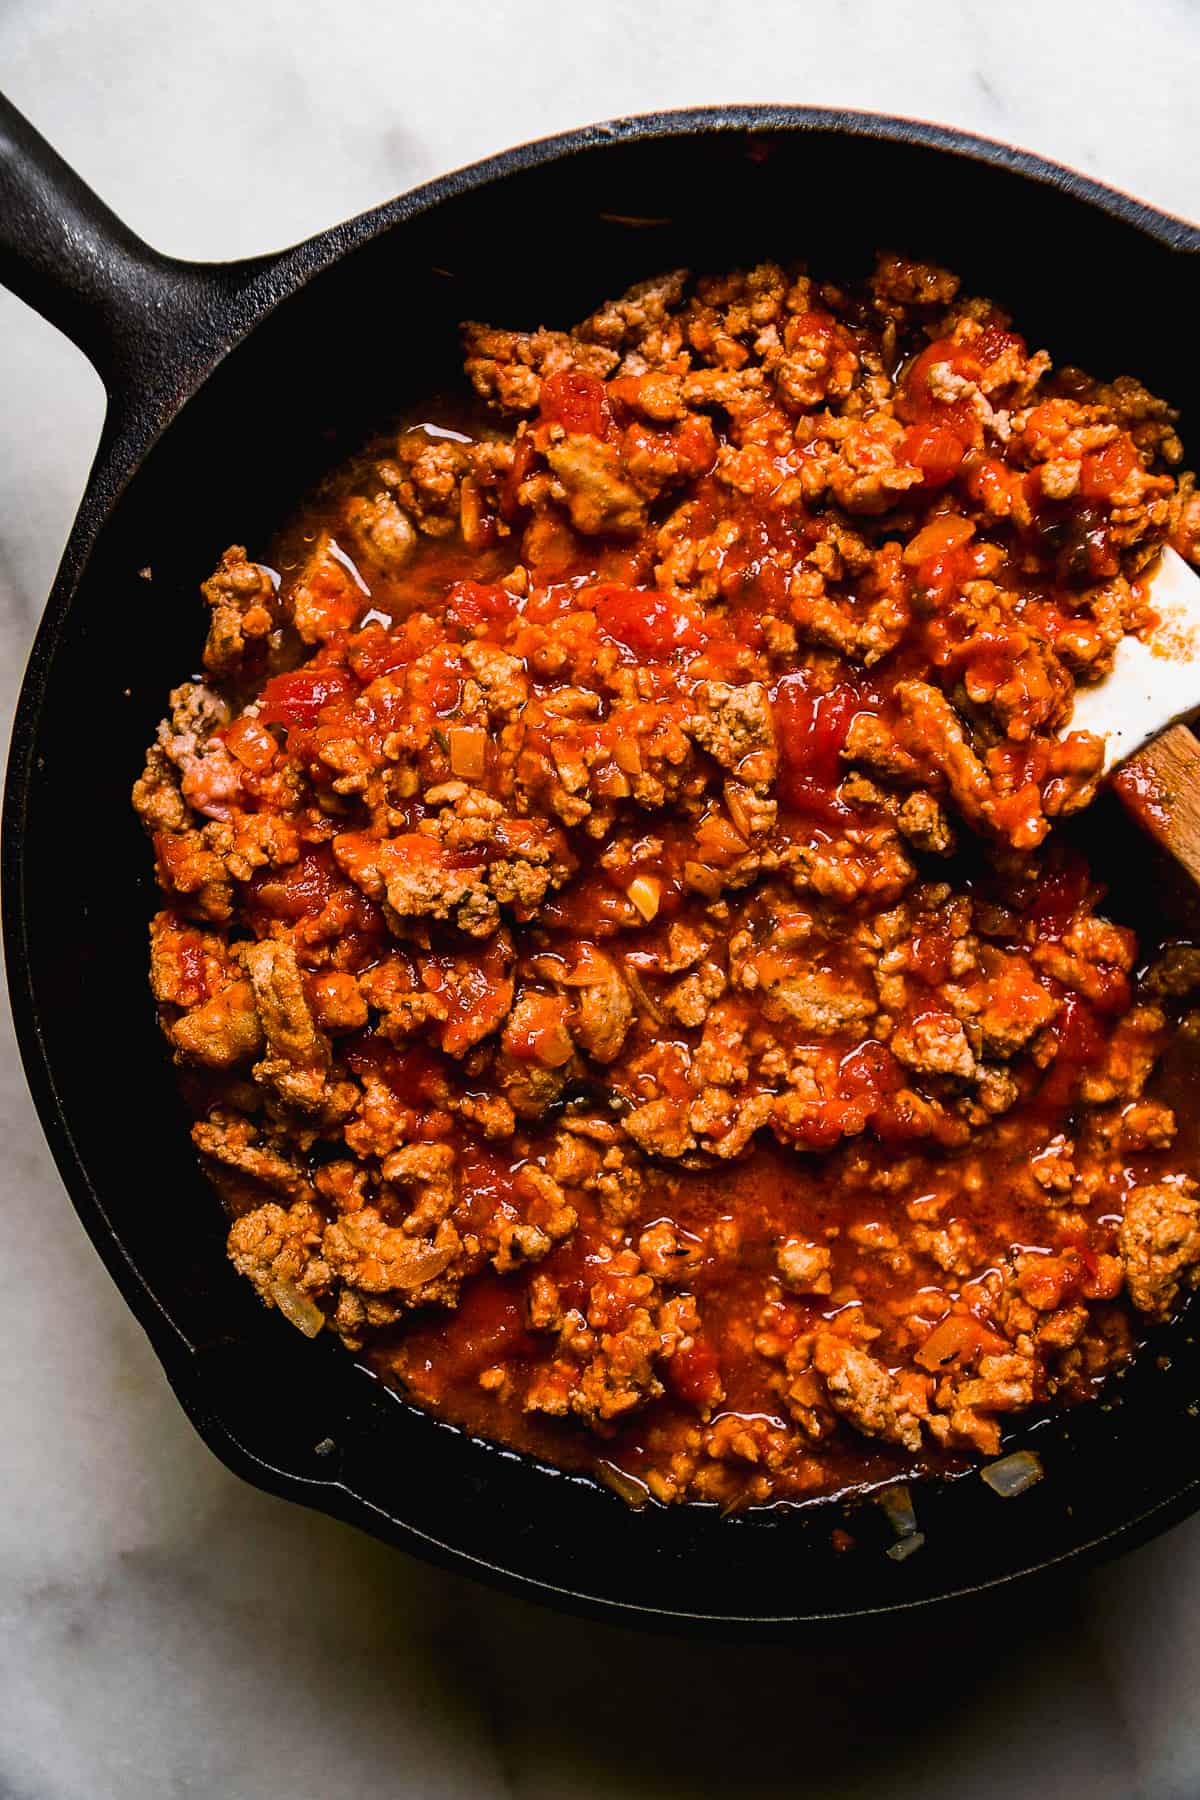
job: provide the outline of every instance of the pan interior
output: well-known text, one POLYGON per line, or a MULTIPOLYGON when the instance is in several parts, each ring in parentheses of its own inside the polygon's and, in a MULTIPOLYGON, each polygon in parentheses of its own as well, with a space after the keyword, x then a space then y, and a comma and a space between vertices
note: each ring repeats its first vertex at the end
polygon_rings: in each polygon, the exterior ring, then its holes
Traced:
MULTIPOLYGON (((146 846, 127 799, 169 686, 196 668, 205 624, 197 587, 229 540, 258 555, 315 480, 392 414, 460 384, 457 321, 473 316, 527 326, 568 324, 637 279, 677 264, 717 270, 769 255, 848 275, 864 269, 879 244, 944 262, 1016 313, 1029 340, 1103 375, 1131 372, 1184 408, 1185 443, 1198 375, 1184 321, 1195 295, 1183 258, 1060 189, 924 147, 814 130, 752 138, 739 131, 626 141, 511 172, 394 225, 282 304, 218 370, 134 476, 98 540, 50 658, 32 769, 24 847, 23 928, 42 1044, 69 1141, 87 1176, 75 1189, 91 1228, 113 1238, 146 1292, 139 1308, 186 1403, 220 1452, 249 1474, 412 1545, 426 1544, 583 1599, 686 1616, 760 1620, 840 1613, 925 1600, 1051 1562, 1172 1500, 1195 1480, 1200 1356, 1185 1324, 1162 1333, 1102 1403, 1025 1427, 1008 1445, 1036 1444, 1049 1478, 1010 1505, 970 1477, 917 1496, 926 1547, 901 1564, 884 1558, 888 1526, 871 1506, 854 1525, 858 1553, 835 1555, 829 1533, 843 1518, 830 1504, 722 1521, 704 1507, 633 1513, 611 1494, 463 1436, 388 1396, 333 1343, 309 1343, 264 1309, 224 1261, 222 1212, 196 1165, 146 983, 146 922, 156 902, 146 846)), ((1090 853, 1112 885, 1111 910, 1152 937, 1187 901, 1115 807, 1101 802, 1084 828, 1090 853)))

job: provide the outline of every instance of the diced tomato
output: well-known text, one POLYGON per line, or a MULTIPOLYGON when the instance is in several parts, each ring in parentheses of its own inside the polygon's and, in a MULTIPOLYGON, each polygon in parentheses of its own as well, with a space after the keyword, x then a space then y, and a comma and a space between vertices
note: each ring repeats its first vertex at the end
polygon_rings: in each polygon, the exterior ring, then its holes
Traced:
POLYGON ((1110 500, 1114 492, 1122 486, 1138 463, 1137 451, 1128 434, 1123 433, 1102 449, 1086 454, 1081 460, 1080 492, 1085 501, 1110 500))
POLYGON ((948 366, 953 373, 969 381, 978 381, 983 371, 979 356, 972 348, 944 338, 933 343, 917 357, 906 374, 897 401, 897 413, 909 425, 902 447, 903 458, 922 472, 922 486, 929 491, 947 485, 959 471, 968 448, 979 441, 979 420, 969 401, 941 400, 931 386, 932 371, 938 366, 948 366))
POLYGON ((441 641, 441 631, 426 614, 415 614, 390 632, 376 620, 349 641, 346 652, 349 665, 358 680, 367 684, 383 674, 408 665, 441 641))
POLYGON ((462 870, 482 866, 486 858, 483 848, 467 847, 459 849, 448 848, 437 839, 423 832, 399 833, 383 843, 382 851, 388 865, 394 869, 416 864, 431 868, 462 870))
POLYGON ((967 443, 962 436, 935 418, 926 418, 911 426, 905 436, 902 452, 904 460, 921 471, 923 488, 934 489, 947 485, 959 471, 967 450, 967 443))
POLYGON ((698 611, 658 591, 609 586, 591 591, 598 626, 604 635, 622 646, 638 659, 653 662, 665 661, 677 651, 697 651, 706 643, 707 633, 702 616, 698 611))
POLYGON ((281 871, 274 871, 256 885, 256 899, 270 911, 280 917, 294 919, 318 913, 335 892, 347 885, 328 853, 322 850, 305 853, 298 862, 281 871))
POLYGON ((481 1222, 491 1216, 498 1207, 513 1201, 513 1186, 516 1172, 508 1146, 495 1151, 470 1135, 464 1137, 458 1150, 457 1170, 462 1198, 478 1206, 481 1222))
POLYGON ((697 1336, 688 1349, 680 1348, 665 1364, 664 1372, 667 1384, 680 1400, 700 1411, 706 1411, 719 1404, 724 1396, 718 1357, 710 1344, 702 1337, 697 1336))
POLYGON ((519 498, 519 490, 531 471, 536 457, 535 447, 532 438, 526 430, 514 442, 512 462, 500 485, 499 500, 501 515, 510 522, 516 519, 522 510, 519 498))
POLYGON ((265 919, 279 918, 293 921, 318 917, 334 902, 344 918, 346 931, 367 936, 382 936, 385 932, 383 916, 379 908, 340 871, 327 847, 305 851, 298 861, 281 869, 266 869, 255 876, 250 884, 248 908, 265 919))
POLYGON ((1026 350, 1025 340, 1019 335, 998 324, 993 323, 986 326, 974 346, 979 360, 985 367, 995 362, 1010 349, 1015 348, 1023 358, 1026 350))
POLYGON ((977 382, 984 371, 978 352, 968 344, 960 344, 951 339, 938 339, 916 357, 904 377, 902 389, 905 404, 912 412, 943 404, 931 388, 932 371, 938 366, 948 366, 952 372, 968 381, 977 382))
POLYGON ((785 329, 785 344, 789 349, 800 340, 823 339, 830 344, 836 336, 844 339, 848 336, 828 312, 811 310, 798 313, 788 319, 785 329))
MULTIPOLYGON (((1023 491, 1024 479, 1020 471, 1013 471, 1000 457, 976 455, 965 478, 965 489, 972 499, 981 502, 985 509, 1002 518, 1011 511, 1017 495, 1023 491)), ((1025 495, 1031 505, 1036 504, 1039 490, 1031 484, 1025 495)))
MULTIPOLYGON (((762 641, 760 622, 765 613, 778 614, 786 608, 793 564, 816 542, 817 530, 781 508, 765 507, 747 500, 732 506, 727 515, 710 495, 697 519, 696 530, 712 529, 723 516, 729 516, 737 528, 736 536, 720 553, 718 570, 721 592, 730 605, 735 642, 760 648, 762 641)), ((770 479, 783 480, 785 471, 781 464, 770 479)))
POLYGON ((1081 1069, 1095 1065, 1104 1055, 1106 1040, 1093 1007, 1074 993, 1069 992, 1050 1028, 1059 1043, 1058 1052, 1042 1084, 1038 1097, 1039 1106, 1049 1111, 1066 1105, 1074 1092, 1081 1069))
POLYGON ((903 1085, 902 1071, 895 1057, 886 1046, 873 1039, 866 1041, 844 1057, 839 1065, 838 1084, 843 1096, 847 1099, 862 1101, 872 1107, 903 1085))
POLYGON ((319 669, 301 669, 273 677, 266 683, 261 697, 259 717, 263 724, 276 723, 292 727, 313 727, 326 707, 352 697, 358 690, 354 678, 345 670, 337 666, 319 669))
POLYGON ((939 986, 949 978, 954 947, 956 940, 944 929, 919 927, 913 938, 909 959, 910 970, 930 986, 939 986))
POLYGON ((184 893, 190 891, 188 884, 188 865, 194 853, 186 838, 176 833, 160 831, 153 834, 152 841, 160 885, 168 892, 184 893))
MULTIPOLYGON (((614 872, 602 870, 598 872, 586 872, 557 892, 547 895, 538 908, 538 924, 553 930, 588 934, 594 937, 606 938, 639 919, 636 910, 627 897, 626 888, 614 872)), ((665 906, 660 902, 660 918, 667 912, 665 906)))
POLYGON ((650 463, 668 458, 675 464, 680 478, 697 478, 708 473, 716 459, 717 441, 710 420, 703 414, 689 413, 678 424, 667 427, 654 427, 639 420, 633 421, 624 428, 620 438, 622 461, 629 466, 640 460, 650 463))
POLYGON ((480 627, 508 621, 516 610, 514 597, 504 587, 468 580, 454 582, 448 597, 446 617, 448 624, 472 633, 480 627))
POLYGON ((954 512, 940 514, 917 532, 904 549, 903 560, 906 565, 920 567, 967 543, 975 533, 975 524, 954 512))
POLYGON ((542 381, 539 408, 541 423, 561 425, 566 432, 604 438, 612 424, 612 414, 604 384, 598 377, 576 367, 569 367, 552 373, 542 381))
POLYGON ((442 1001, 447 1015, 440 1034, 441 1048, 450 1055, 459 1055, 501 1023, 512 1002, 511 947, 505 934, 496 934, 475 954, 437 954, 422 959, 421 978, 423 987, 442 1001))
POLYGON ((275 760, 278 748, 274 738, 256 718, 244 716, 233 722, 223 734, 226 746, 232 755, 245 767, 255 773, 265 772, 275 760))
POLYGON ((1055 942, 1062 937, 1085 899, 1089 884, 1088 868, 1082 857, 1076 853, 1064 853, 1060 860, 1041 877, 1028 908, 1028 915, 1034 923, 1037 939, 1055 942))
POLYGON ((856 713, 863 710, 863 695, 856 686, 840 682, 824 693, 816 687, 808 671, 800 670, 781 679, 775 691, 773 709, 780 749, 781 767, 778 790, 784 805, 804 810, 828 804, 843 772, 840 756, 856 713))
POLYGON ((435 1052, 423 1044, 415 1043, 402 1050, 374 1036, 364 1034, 359 1039, 347 1042, 342 1052, 349 1068, 359 1076, 373 1075, 383 1081, 401 1103, 415 1112, 439 1103, 446 1092, 446 1066, 435 1052))
POLYGON ((1078 996, 1071 993, 1066 999, 1053 1027, 1060 1043, 1059 1058, 1088 1067, 1098 1061, 1105 1049, 1105 1037, 1096 1019, 1093 1008, 1078 996))
POLYGON ((461 675, 442 667, 431 670, 422 696, 437 714, 444 718, 458 713, 461 707, 463 684, 461 675))

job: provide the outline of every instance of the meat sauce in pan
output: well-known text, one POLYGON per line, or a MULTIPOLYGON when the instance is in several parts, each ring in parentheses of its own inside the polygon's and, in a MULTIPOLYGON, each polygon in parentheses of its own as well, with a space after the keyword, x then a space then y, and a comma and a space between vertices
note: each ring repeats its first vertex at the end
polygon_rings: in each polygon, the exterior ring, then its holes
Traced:
POLYGON ((1095 795, 1102 746, 1069 726, 1075 684, 1101 680, 1123 635, 1150 623, 1145 579, 1167 539, 1194 560, 1200 516, 1169 408, 1127 377, 1104 384, 1031 351, 994 303, 962 296, 949 272, 884 254, 868 282, 851 288, 771 265, 699 281, 677 272, 643 284, 570 331, 463 327, 472 399, 442 402, 336 471, 259 564, 236 545, 203 588, 211 613, 203 679, 176 688, 134 799, 153 839, 164 904, 152 927, 152 983, 196 1116, 194 1140, 230 1211, 233 1264, 302 1332, 330 1331, 414 1403, 483 1435, 602 1478, 630 1500, 786 1503, 994 1455, 1028 1409, 1082 1400, 1133 1352, 1145 1319, 1170 1316, 1200 1261, 1200 1205, 1180 1122, 1153 1079, 1200 974, 1188 945, 1138 945, 1060 825, 1095 795))

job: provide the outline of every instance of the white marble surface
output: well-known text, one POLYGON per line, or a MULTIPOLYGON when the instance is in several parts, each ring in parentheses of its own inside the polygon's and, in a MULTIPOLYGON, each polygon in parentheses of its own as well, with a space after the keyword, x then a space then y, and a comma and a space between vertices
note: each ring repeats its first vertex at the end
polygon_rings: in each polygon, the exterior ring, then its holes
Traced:
MULTIPOLYGON (((0 1046, 0 1189, 4 1218, 0 1387, 0 1800, 316 1800, 342 1794, 651 1800, 835 1787, 850 1796, 1190 1800, 1200 1793, 1200 1519, 1114 1566, 1052 1592, 1032 1589, 996 1618, 968 1614, 905 1631, 899 1661, 858 1642, 779 1655, 680 1644, 559 1618, 426 1569, 343 1528, 244 1488, 198 1443, 76 1222, 43 1146, 7 1034, 0 1046)), ((566 0, 215 0, 191 9, 157 0, 0 0, 0 83, 138 231, 177 255, 234 256, 290 241, 430 175, 514 141, 610 114, 718 100, 797 99, 930 116, 1038 148, 1181 213, 1200 212, 1200 116, 1193 102, 1200 24, 1194 0, 985 0, 938 8, 908 0, 629 0, 583 7, 566 0)), ((100 387, 72 348, 0 293, 0 704, 8 717, 28 642, 81 489, 102 416, 100 387)))

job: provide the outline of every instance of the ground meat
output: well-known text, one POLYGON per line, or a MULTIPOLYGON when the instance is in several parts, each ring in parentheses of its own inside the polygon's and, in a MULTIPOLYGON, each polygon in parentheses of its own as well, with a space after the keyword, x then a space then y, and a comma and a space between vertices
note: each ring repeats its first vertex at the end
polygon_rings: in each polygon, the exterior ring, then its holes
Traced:
POLYGON ((263 1044, 263 1033, 252 985, 244 981, 234 981, 205 1002, 189 1010, 169 1027, 170 1040, 185 1061, 215 1070, 229 1069, 256 1056, 263 1044))
POLYGON ((577 1045, 597 1063, 609 1064, 618 1056, 625 1042, 633 1017, 633 1003, 627 986, 614 964, 607 958, 597 953, 590 957, 584 971, 573 978, 576 1000, 576 1015, 571 1025, 571 1033, 577 1045))
POLYGON ((1191 1280, 1200 1260, 1200 1203, 1195 1182, 1187 1180, 1178 1185, 1152 1184, 1135 1188, 1127 1198, 1118 1241, 1127 1287, 1134 1305, 1141 1311, 1165 1317, 1173 1309, 1183 1277, 1191 1280))
POLYGON ((689 1127, 687 1112, 671 1100, 663 1099, 649 1102, 627 1114, 622 1127, 638 1146, 649 1153, 667 1157, 679 1157, 695 1147, 695 1139, 689 1127))
POLYGON ((235 1221, 229 1233, 228 1252, 236 1270, 251 1281, 267 1305, 277 1306, 309 1336, 317 1334, 324 1322, 324 1314, 313 1298, 325 1295, 331 1284, 331 1270, 319 1252, 325 1227, 322 1215, 310 1201, 300 1200, 286 1210, 273 1203, 258 1208, 235 1221))
POLYGON ((945 855, 954 848, 954 833, 944 810, 933 796, 924 791, 908 795, 899 808, 895 817, 900 831, 917 850, 930 854, 945 855))
POLYGON ((887 1369, 864 1351, 829 1333, 818 1334, 813 1348, 813 1365, 822 1378, 830 1404, 865 1434, 900 1444, 911 1451, 919 1448, 921 1440, 920 1416, 913 1408, 915 1399, 887 1369))
POLYGON ((646 522, 646 501, 623 473, 617 449, 585 435, 572 435, 546 448, 546 459, 557 478, 555 495, 566 504, 572 525, 588 537, 608 532, 622 534, 637 532, 646 522))
POLYGON ((1103 745, 1067 728, 1076 682, 1099 679, 1144 615, 1143 579, 1164 541, 1200 550, 1195 497, 1169 407, 1132 381, 1059 371, 949 271, 888 251, 856 286, 770 261, 714 277, 669 271, 601 304, 576 329, 464 326, 469 405, 430 403, 331 477, 260 563, 231 547, 208 582, 207 678, 174 689, 134 791, 164 899, 151 929, 151 988, 195 1120, 193 1140, 229 1211, 232 1263, 302 1333, 329 1329, 417 1405, 633 1493, 730 1507, 788 1501, 997 1453, 1002 1423, 1034 1404, 1080 1401, 1135 1349, 1135 1316, 1169 1317, 1200 1269, 1200 1226, 1186 1114, 1159 1094, 1158 1062, 1200 975, 1191 945, 1146 960, 1059 823, 1096 793, 1103 745))
POLYGON ((301 1164, 282 1153, 262 1137, 251 1119, 217 1109, 193 1127, 192 1136, 198 1150, 213 1162, 289 1199, 309 1199, 312 1192, 309 1177, 301 1164))
POLYGON ((564 332, 541 330, 524 334, 469 322, 463 327, 466 372, 479 394, 508 411, 532 411, 538 403, 542 378, 562 370, 580 367, 601 376, 609 373, 619 360, 613 351, 601 345, 589 346, 564 332))
POLYGON ((758 682, 737 688, 720 682, 707 681, 700 684, 694 696, 701 709, 687 720, 686 729, 696 742, 722 765, 752 781, 770 782, 775 776, 776 758, 774 731, 766 690, 758 682))
POLYGON ((382 492, 369 499, 357 495, 347 505, 347 519, 356 540, 367 557, 390 575, 396 574, 410 558, 416 547, 417 538, 411 520, 390 494, 382 492))
POLYGON ((848 1030, 859 1031, 877 1010, 874 1000, 868 995, 857 992, 831 971, 816 969, 793 973, 784 960, 782 968, 770 966, 783 959, 768 957, 747 963, 742 972, 743 983, 749 973, 758 976, 756 985, 764 997, 763 1012, 767 1019, 792 1022, 805 1036, 830 1037, 848 1030), (763 973, 763 961, 769 965, 763 973))
POLYGON ((832 1286, 831 1268, 833 1255, 828 1248, 795 1237, 786 1239, 778 1248, 777 1260, 780 1277, 786 1287, 798 1293, 817 1294, 830 1293, 832 1286))
POLYGON ((405 1230, 387 1225, 374 1208, 367 1207, 327 1227, 323 1237, 324 1252, 333 1276, 362 1293, 393 1296, 395 1304, 421 1305, 445 1297, 445 1274, 460 1247, 457 1233, 451 1225, 439 1229, 433 1242, 409 1235, 405 1230))
POLYGON ((924 1012, 897 1030, 889 1040, 892 1054, 911 1069, 920 1072, 969 1078, 975 1073, 976 1065, 963 1026, 948 1013, 924 1012))
POLYGON ((214 574, 202 587, 202 594, 212 612, 204 654, 204 666, 217 677, 240 673, 246 665, 263 663, 269 636, 280 615, 274 580, 267 569, 247 560, 245 549, 237 544, 226 550, 214 574))
POLYGON ((273 1091, 286 1105, 305 1113, 319 1112, 345 1117, 359 1097, 352 1083, 330 1080, 331 1053, 329 1039, 317 1029, 292 946, 270 939, 247 947, 243 954, 268 1054, 253 1070, 254 1079, 273 1091))

